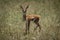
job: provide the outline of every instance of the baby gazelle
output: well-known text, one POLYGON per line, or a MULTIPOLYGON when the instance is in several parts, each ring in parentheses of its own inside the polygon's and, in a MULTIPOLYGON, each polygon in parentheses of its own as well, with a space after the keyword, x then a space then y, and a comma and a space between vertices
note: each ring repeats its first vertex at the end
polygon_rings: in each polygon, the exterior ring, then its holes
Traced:
POLYGON ((40 31, 41 29, 41 25, 40 27, 39 21, 40 15, 34 15, 30 14, 32 15, 27 15, 26 13, 29 6, 28 4, 26 7, 27 8, 23 8, 21 4, 20 8, 21 7, 23 14, 23 20, 27 21, 26 22, 26 34, 29 33, 30 24, 31 20, 32 22, 33 20, 36 25, 36 28, 33 30, 36 30, 39 26, 40 31))

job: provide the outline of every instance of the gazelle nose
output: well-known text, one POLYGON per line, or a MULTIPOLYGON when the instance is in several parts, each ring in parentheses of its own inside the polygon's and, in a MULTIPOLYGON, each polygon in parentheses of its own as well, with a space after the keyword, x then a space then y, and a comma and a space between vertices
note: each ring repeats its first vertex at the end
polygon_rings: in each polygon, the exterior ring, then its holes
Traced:
POLYGON ((25 13, 25 10, 24 11, 25 13))

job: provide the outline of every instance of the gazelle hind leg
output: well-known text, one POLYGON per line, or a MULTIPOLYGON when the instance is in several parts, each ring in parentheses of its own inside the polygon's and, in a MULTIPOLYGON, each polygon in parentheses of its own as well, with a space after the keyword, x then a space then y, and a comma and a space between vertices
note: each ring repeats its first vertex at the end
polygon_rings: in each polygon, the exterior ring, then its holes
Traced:
POLYGON ((39 28, 39 33, 41 31, 41 27, 39 23, 37 23, 37 25, 39 28))
POLYGON ((36 30, 39 26, 39 33, 41 29, 41 26, 38 24, 40 23, 36 23, 37 26, 36 26, 34 30, 36 30))
POLYGON ((39 33, 41 29, 40 23, 39 25, 39 19, 35 19, 34 22, 37 26, 36 27, 34 30, 35 31, 39 26, 39 33))

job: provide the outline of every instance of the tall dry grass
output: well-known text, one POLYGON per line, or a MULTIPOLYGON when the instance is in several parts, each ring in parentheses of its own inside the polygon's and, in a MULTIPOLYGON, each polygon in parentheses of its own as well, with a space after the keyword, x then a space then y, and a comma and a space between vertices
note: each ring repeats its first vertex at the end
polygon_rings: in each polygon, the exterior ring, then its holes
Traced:
POLYGON ((24 0, 26 1, 22 0, 23 1, 19 0, 18 1, 16 0, 3 0, 5 1, 1 0, 0 3, 0 40, 59 40, 59 36, 60 38, 59 34, 60 36, 59 31, 60 26, 59 28, 60 24, 59 19, 60 21, 59 17, 60 18, 58 15, 58 13, 60 13, 58 9, 60 8, 59 6, 58 8, 56 7, 54 6, 59 5, 59 2, 58 1, 54 1, 50 0, 52 1, 45 0, 47 1, 41 0, 42 1, 36 0, 31 1, 33 0, 24 0), (27 11, 27 14, 34 14, 42 16, 41 17, 39 22, 41 26, 41 30, 42 31, 38 32, 39 29, 37 27, 37 29, 34 33, 34 29, 36 25, 35 25, 33 21, 31 22, 30 29, 30 34, 24 36, 23 33, 24 35, 25 29, 25 21, 22 20, 22 14, 23 16, 21 9, 20 8, 20 4, 24 3, 25 2, 27 1, 29 4, 30 2, 30 5, 27 11), (57 4, 54 4, 55 3, 57 4))

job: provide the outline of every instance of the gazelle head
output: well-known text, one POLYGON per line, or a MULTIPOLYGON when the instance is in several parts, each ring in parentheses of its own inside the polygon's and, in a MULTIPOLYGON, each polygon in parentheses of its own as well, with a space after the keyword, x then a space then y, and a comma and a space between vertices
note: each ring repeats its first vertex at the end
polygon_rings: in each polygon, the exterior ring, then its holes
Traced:
POLYGON ((23 13, 26 13, 29 6, 28 4, 24 9, 22 5, 20 5, 20 9, 21 8, 23 13))
POLYGON ((20 5, 21 10, 22 8, 23 16, 23 20, 26 20, 26 13, 29 6, 28 4, 24 9, 22 5, 20 5))

